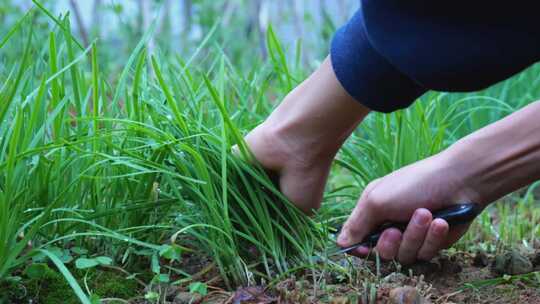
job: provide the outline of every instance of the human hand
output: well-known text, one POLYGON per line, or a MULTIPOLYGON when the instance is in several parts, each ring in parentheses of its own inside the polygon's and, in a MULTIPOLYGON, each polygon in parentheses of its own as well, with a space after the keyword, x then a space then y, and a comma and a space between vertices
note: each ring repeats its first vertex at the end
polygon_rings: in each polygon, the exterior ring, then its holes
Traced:
POLYGON ((333 159, 342 144, 364 117, 368 114, 369 110, 349 96, 341 86, 334 74, 329 57, 321 65, 311 76, 286 96, 265 122, 258 126, 245 137, 245 142, 257 161, 277 179, 281 192, 294 204, 303 211, 308 214, 319 207, 321 203, 326 182, 333 159))
MULTIPOLYGON (((338 246, 347 247, 359 242, 383 223, 390 222, 409 222, 404 233, 395 228, 386 229, 382 234, 375 248, 382 259, 389 260, 396 259, 403 264, 409 264, 417 260, 430 260, 442 249, 448 247, 459 239, 466 231, 469 225, 461 225, 450 228, 444 219, 433 219, 430 210, 436 210, 443 209, 455 204, 478 200, 478 195, 464 184, 459 173, 459 166, 450 165, 445 155, 441 154, 403 168, 373 182, 366 188, 353 212, 345 224, 338 239, 338 246)), ((352 253, 363 257, 368 254, 369 249, 365 247, 360 247, 352 253)))
MULTIPOLYGON (((417 259, 429 260, 441 249, 449 246, 455 242, 464 234, 469 226, 465 225, 449 228, 445 221, 438 219, 433 220, 429 210, 437 210, 456 204, 467 202, 477 203, 483 209, 490 203, 522 187, 540 179, 540 139, 538 135, 540 128, 540 122, 537 118, 540 111, 540 102, 535 102, 514 113, 463 138, 444 151, 432 157, 401 169, 372 183, 366 188, 355 209, 345 224, 337 244, 344 247, 360 242, 363 238, 380 225, 387 221, 406 222, 411 220, 405 232, 401 232, 395 229, 387 229, 381 236, 375 248, 383 259, 396 259, 403 263, 411 263, 417 259)), ((360 255, 367 255, 369 248, 360 248, 353 253, 360 255)))

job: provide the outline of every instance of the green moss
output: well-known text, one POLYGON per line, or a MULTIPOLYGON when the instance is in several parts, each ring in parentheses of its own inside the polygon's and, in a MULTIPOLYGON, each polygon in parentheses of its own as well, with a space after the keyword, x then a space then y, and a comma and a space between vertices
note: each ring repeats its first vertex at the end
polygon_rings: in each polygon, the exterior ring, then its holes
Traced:
MULTIPOLYGON (((44 304, 56 304, 58 303, 75 304, 80 302, 63 276, 54 269, 46 268, 45 273, 38 279, 25 278, 20 285, 25 287, 27 293, 25 299, 35 301, 33 302, 44 304)), ((94 294, 102 298, 116 298, 129 299, 138 295, 138 291, 140 287, 135 280, 126 279, 123 275, 116 272, 106 271, 99 269, 93 269, 86 271, 73 269, 73 273, 80 283, 85 276, 90 289, 94 294)), ((21 298, 11 294, 9 297, 10 301, 15 299, 20 300, 21 298)))
POLYGON ((115 272, 105 271, 95 271, 91 276, 89 282, 93 292, 100 297, 129 299, 134 297, 138 295, 138 290, 141 288, 134 279, 126 279, 125 276, 115 272))
POLYGON ((18 303, 25 298, 26 294, 26 289, 21 283, 17 282, 12 282, 0 281, 0 304, 9 303, 18 303))
POLYGON ((69 285, 61 274, 51 269, 47 269, 42 278, 36 279, 29 279, 23 282, 27 289, 29 299, 34 299, 37 303, 50 304, 64 303, 69 304, 75 304, 80 303, 69 285))

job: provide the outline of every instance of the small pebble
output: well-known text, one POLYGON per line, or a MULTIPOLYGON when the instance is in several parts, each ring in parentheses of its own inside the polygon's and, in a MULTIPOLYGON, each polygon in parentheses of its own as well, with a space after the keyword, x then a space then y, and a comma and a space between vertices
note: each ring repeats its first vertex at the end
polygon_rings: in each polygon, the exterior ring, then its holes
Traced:
POLYGON ((528 258, 521 254, 517 251, 513 250, 497 256, 492 266, 492 271, 500 275, 505 274, 512 275, 516 275, 529 273, 533 271, 533 266, 531 262, 528 258))
POLYGON ((392 289, 389 294, 391 303, 396 304, 428 304, 427 300, 422 296, 420 294, 416 288, 408 286, 404 286, 406 287, 401 287, 392 289))
POLYGON ((384 283, 391 284, 403 284, 406 280, 407 282, 408 278, 405 274, 398 272, 393 272, 382 279, 383 284, 384 283))

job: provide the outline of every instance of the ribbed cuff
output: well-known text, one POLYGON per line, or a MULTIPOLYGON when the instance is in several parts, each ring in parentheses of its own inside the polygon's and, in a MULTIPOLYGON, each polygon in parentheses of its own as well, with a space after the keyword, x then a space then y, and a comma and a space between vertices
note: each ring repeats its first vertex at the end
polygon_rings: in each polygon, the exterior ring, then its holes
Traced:
POLYGON ((364 25, 363 14, 360 9, 347 24, 338 30, 333 39, 331 47, 331 59, 334 71, 338 79, 347 92, 360 103, 372 110, 387 113, 410 106, 417 98, 424 94, 427 90, 399 71, 374 49, 369 41, 364 25))

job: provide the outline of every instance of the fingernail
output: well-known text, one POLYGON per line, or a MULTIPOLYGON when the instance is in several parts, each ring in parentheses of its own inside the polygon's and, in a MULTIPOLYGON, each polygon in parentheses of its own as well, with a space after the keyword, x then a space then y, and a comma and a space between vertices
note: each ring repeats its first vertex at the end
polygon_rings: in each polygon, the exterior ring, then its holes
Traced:
POLYGON ((440 223, 439 221, 441 220, 434 220, 433 224, 431 225, 435 224, 434 227, 434 231, 437 235, 441 235, 445 234, 448 228, 448 225, 444 223, 440 223))
POLYGON ((370 252, 370 248, 364 246, 360 246, 360 247, 356 249, 356 253, 359 255, 363 256, 367 256, 370 252))
POLYGON ((422 226, 426 225, 429 221, 429 216, 425 215, 418 211, 416 211, 413 217, 413 220, 415 224, 422 226))

